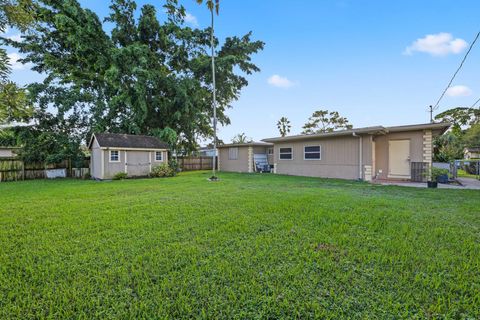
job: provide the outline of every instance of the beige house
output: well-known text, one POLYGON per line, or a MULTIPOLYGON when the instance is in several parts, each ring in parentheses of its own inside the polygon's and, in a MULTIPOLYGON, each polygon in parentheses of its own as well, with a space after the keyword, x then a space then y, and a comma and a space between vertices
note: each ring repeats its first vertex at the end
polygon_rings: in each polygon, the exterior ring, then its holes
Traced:
POLYGON ((120 172, 124 172, 130 177, 137 177, 148 176, 154 166, 168 161, 168 145, 155 137, 148 136, 121 134, 98 133, 92 135, 88 147, 91 151, 90 170, 92 178, 101 180, 108 179, 112 179, 114 175, 120 172))
POLYGON ((475 148, 469 147, 471 148, 465 148, 464 151, 464 159, 480 159, 480 147, 473 147, 475 148))
POLYGON ((373 179, 395 179, 420 181, 424 179, 425 169, 432 164, 432 137, 442 134, 449 128, 450 124, 446 123, 430 123, 425 124, 388 127, 378 126, 316 134, 291 136, 265 139, 263 141, 274 144, 274 172, 280 174, 334 178, 349 179, 359 179, 369 181, 373 179))
POLYGON ((273 166, 274 161, 273 152, 273 144, 264 142, 248 142, 250 143, 234 144, 226 144, 218 146, 218 171, 241 172, 250 173, 258 171, 255 159, 266 159, 269 166, 273 166))

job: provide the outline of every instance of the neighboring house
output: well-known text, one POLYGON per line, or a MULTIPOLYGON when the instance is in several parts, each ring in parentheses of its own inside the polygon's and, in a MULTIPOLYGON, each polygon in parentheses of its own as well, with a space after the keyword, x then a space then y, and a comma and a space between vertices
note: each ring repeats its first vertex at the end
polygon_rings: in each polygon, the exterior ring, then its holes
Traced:
POLYGON ((389 179, 414 180, 423 179, 421 171, 419 175, 417 169, 425 171, 426 167, 432 164, 432 138, 442 134, 449 128, 450 124, 444 123, 429 123, 424 124, 388 127, 378 126, 316 134, 290 136, 266 139, 262 141, 274 144, 274 172, 281 174, 348 179, 360 179, 368 181, 375 179, 389 179))
POLYGON ((257 142, 248 142, 250 143, 232 144, 225 144, 218 146, 218 171, 241 172, 250 173, 255 172, 255 167, 254 160, 255 156, 263 156, 267 158, 269 164, 273 166, 273 143, 257 142))
POLYGON ((480 159, 480 147, 473 147, 469 148, 465 148, 464 151, 464 159, 480 159))
POLYGON ((17 154, 21 148, 19 147, 6 147, 0 146, 0 159, 3 158, 13 158, 17 157, 17 154))
POLYGON ((124 172, 130 177, 135 177, 148 176, 154 166, 168 161, 168 145, 155 137, 149 136, 121 134, 98 133, 92 135, 88 147, 91 151, 90 170, 92 178, 103 180, 104 179, 111 179, 116 174, 120 172, 124 172))
POLYGON ((197 154, 200 156, 205 156, 212 157, 217 154, 216 150, 212 147, 208 147, 208 146, 206 147, 201 147, 197 150, 197 154))

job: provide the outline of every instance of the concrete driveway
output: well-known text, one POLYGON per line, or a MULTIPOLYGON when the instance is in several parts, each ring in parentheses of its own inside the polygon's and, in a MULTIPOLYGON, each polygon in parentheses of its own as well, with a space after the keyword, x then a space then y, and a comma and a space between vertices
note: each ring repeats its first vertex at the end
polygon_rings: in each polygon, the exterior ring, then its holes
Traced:
MULTIPOLYGON (((480 181, 475 179, 469 178, 457 178, 457 181, 462 185, 444 184, 438 184, 438 189, 469 189, 480 190, 480 181)), ((384 185, 390 185, 410 187, 427 188, 427 184, 423 182, 418 182, 396 181, 374 181, 373 183, 384 185)))

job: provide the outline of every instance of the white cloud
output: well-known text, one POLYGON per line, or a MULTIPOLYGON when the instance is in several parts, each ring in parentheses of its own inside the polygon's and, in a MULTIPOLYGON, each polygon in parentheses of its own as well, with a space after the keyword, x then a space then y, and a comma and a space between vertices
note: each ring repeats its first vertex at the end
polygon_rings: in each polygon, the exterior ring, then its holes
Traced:
POLYGON ((293 86, 295 84, 287 78, 275 74, 268 78, 267 82, 271 85, 276 87, 285 88, 289 88, 293 86))
POLYGON ((450 54, 457 54, 463 51, 468 45, 466 41, 462 39, 458 38, 454 39, 450 33, 440 33, 436 34, 431 34, 427 35, 423 38, 418 39, 405 49, 404 54, 411 55, 415 52, 420 52, 427 53, 433 56, 444 56, 450 54))
POLYGON ((447 96, 454 97, 470 96, 472 94, 472 90, 468 87, 463 85, 457 85, 450 87, 446 92, 447 96))
POLYGON ((187 12, 184 19, 186 20, 184 21, 190 24, 195 27, 199 26, 197 18, 193 15, 187 12))
POLYGON ((22 56, 17 53, 11 53, 7 54, 12 70, 18 70, 30 68, 31 63, 24 64, 19 61, 19 60, 23 58, 22 56))

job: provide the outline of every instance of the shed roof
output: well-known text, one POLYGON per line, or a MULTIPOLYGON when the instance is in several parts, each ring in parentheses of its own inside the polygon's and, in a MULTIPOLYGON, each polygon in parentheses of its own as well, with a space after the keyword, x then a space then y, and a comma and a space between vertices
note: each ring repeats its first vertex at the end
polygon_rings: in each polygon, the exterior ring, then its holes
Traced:
POLYGON ((115 148, 138 149, 168 149, 168 145, 164 142, 157 138, 152 136, 140 135, 123 134, 105 133, 96 133, 93 134, 89 144, 89 148, 91 148, 94 138, 96 139, 101 148, 115 148))

